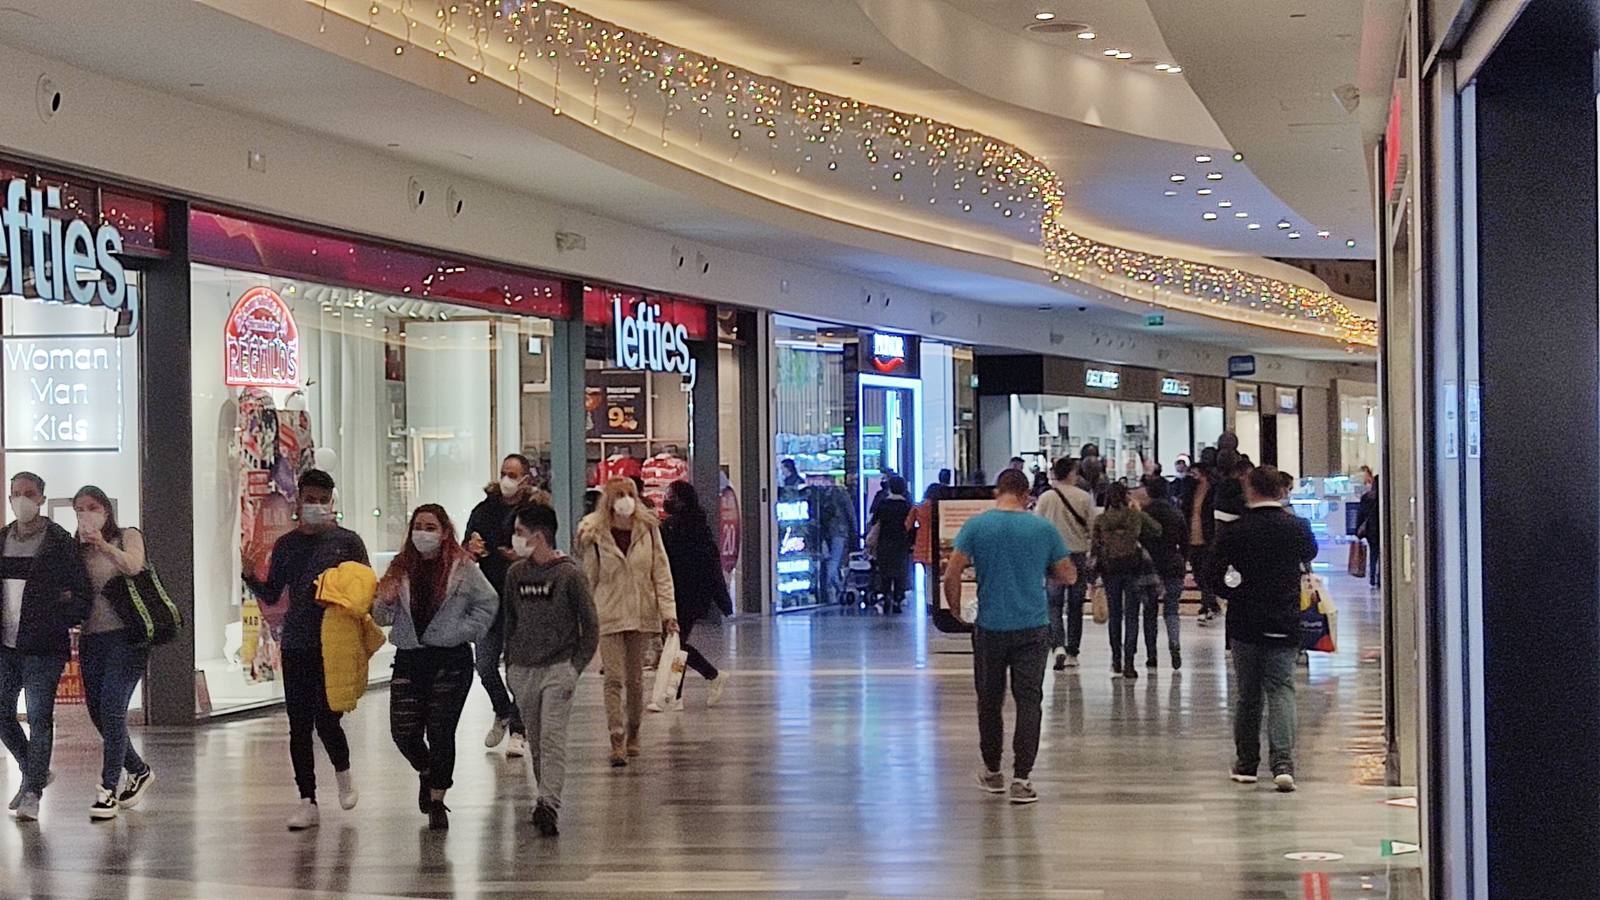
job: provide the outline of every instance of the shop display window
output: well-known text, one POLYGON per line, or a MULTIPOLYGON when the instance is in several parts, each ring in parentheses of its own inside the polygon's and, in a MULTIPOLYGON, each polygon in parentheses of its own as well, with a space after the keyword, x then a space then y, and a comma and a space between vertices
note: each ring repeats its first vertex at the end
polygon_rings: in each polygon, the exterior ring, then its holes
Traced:
POLYGON ((844 556, 853 548, 857 513, 846 475, 846 402, 845 343, 824 326, 778 316, 774 320, 774 450, 780 466, 777 476, 778 502, 774 504, 776 547, 775 610, 779 612, 819 605, 837 599, 844 556), (781 463, 792 459, 796 471, 790 473, 781 463))
POLYGON ((1082 397, 1067 397, 1043 395, 1013 395, 1012 400, 1013 453, 1029 461, 1030 467, 1046 473, 1053 459, 1065 456, 1077 456, 1084 444, 1097 444, 1109 478, 1135 480, 1142 475, 1146 461, 1155 461, 1155 430, 1156 408, 1154 403, 1082 397))
MULTIPOLYGON (((290 528, 296 477, 310 467, 325 469, 337 480, 336 509, 343 526, 360 534, 379 572, 402 546, 411 509, 425 501, 443 504, 460 529, 508 451, 522 451, 547 473, 551 450, 550 349, 552 321, 387 294, 201 265, 192 268, 192 329, 194 422, 196 657, 214 711, 281 700, 273 626, 282 608, 262 608, 242 586, 244 566, 262 567, 275 537, 290 528)), ((386 659, 375 659, 369 671, 386 678, 386 659)))

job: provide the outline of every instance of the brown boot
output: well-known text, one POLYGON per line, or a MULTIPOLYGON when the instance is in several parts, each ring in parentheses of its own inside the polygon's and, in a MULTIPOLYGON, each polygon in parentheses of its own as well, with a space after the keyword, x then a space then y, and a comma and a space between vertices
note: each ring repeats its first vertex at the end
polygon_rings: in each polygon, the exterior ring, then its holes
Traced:
POLYGON ((637 725, 629 730, 626 740, 626 755, 630 757, 636 757, 640 755, 640 746, 639 731, 637 725))
POLYGON ((627 765, 626 753, 624 739, 622 735, 614 734, 610 737, 611 744, 610 761, 611 766, 616 767, 622 767, 627 765))

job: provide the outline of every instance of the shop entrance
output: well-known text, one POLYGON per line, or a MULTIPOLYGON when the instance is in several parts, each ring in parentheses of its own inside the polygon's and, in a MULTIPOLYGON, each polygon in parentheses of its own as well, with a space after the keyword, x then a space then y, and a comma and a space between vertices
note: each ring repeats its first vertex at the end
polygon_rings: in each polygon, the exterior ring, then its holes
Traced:
MULTIPOLYGON (((920 471, 915 412, 918 405, 919 384, 911 380, 862 375, 859 422, 861 451, 859 481, 861 493, 858 499, 864 533, 873 498, 877 497, 890 473, 907 478, 908 490, 914 492, 917 475, 920 471)), ((908 500, 916 501, 915 493, 908 500)))
POLYGON ((1259 435, 1260 455, 1256 461, 1258 465, 1278 465, 1278 417, 1274 414, 1261 414, 1260 419, 1259 435))

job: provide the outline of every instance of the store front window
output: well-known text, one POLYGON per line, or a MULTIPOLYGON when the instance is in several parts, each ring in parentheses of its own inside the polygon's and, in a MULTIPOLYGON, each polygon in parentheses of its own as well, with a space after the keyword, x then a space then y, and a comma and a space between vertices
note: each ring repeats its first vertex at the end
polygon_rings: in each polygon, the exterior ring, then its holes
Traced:
POLYGON ((775 504, 776 564, 775 611, 793 610, 833 601, 837 583, 828 581, 828 573, 836 570, 846 549, 854 546, 857 511, 851 488, 847 485, 845 340, 837 329, 780 316, 773 319, 774 410, 774 449, 779 466, 775 504))
POLYGON ((1045 395, 1014 395, 1013 400, 1013 453, 1029 461, 1029 468, 1047 472, 1052 461, 1063 456, 1077 456, 1084 445, 1092 443, 1098 446, 1109 477, 1116 479, 1136 479, 1142 475, 1145 462, 1155 459, 1154 433, 1156 409, 1153 403, 1084 397, 1064 397, 1045 395))

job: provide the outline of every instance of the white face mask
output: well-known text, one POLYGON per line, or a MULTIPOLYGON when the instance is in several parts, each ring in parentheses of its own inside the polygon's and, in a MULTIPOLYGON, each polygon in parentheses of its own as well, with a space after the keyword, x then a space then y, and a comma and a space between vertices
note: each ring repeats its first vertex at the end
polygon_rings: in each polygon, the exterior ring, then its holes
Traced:
POLYGON ((300 520, 303 524, 313 527, 320 527, 329 523, 333 520, 333 511, 331 505, 323 504, 306 504, 301 507, 300 520))
POLYGON ((99 532, 104 528, 106 521, 106 514, 101 511, 86 511, 77 515, 78 524, 80 533, 92 533, 99 532))
POLYGON ((412 530, 411 535, 411 540, 414 547, 419 553, 425 556, 430 556, 439 550, 441 545, 443 536, 441 532, 432 531, 412 530))
POLYGON ((616 499, 613 504, 613 513, 617 516, 626 519, 631 517, 634 513, 636 509, 636 502, 633 497, 625 495, 616 499))
POLYGON ((533 548, 530 539, 521 535, 514 535, 512 539, 512 548, 513 552, 517 557, 525 559, 531 556, 533 548))
POLYGON ((520 479, 515 479, 508 476, 502 476, 499 483, 502 494, 509 496, 517 495, 522 489, 523 483, 520 479))
POLYGON ((31 523, 39 514, 39 505, 30 498, 23 496, 14 496, 10 498, 11 508, 18 522, 25 524, 31 523))

